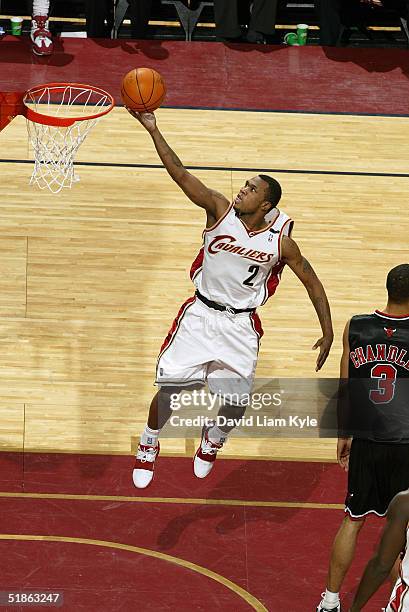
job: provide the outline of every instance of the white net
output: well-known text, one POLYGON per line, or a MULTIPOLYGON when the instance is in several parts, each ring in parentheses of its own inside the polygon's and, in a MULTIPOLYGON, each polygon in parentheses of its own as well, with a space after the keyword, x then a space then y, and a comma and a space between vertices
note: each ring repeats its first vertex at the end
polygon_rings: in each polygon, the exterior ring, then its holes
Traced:
POLYGON ((35 163, 30 183, 36 183, 40 189, 48 188, 56 194, 65 187, 71 187, 73 183, 79 179, 74 170, 74 164, 76 152, 92 128, 106 111, 108 106, 111 111, 113 100, 109 94, 96 88, 71 84, 58 84, 56 85, 47 85, 32 89, 28 92, 24 101, 27 108, 41 114, 41 123, 27 116, 27 125, 30 143, 34 153, 35 163), (70 126, 52 125, 62 119, 75 120, 70 126))

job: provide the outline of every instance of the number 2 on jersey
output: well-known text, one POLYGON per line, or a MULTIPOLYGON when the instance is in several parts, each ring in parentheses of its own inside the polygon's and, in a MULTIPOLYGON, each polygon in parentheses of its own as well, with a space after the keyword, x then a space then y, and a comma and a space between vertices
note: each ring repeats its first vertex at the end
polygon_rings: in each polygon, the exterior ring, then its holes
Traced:
POLYGON ((388 403, 393 399, 395 392, 395 387, 397 372, 396 368, 392 365, 388 364, 378 364, 371 369, 371 378, 377 379, 377 388, 370 390, 369 397, 372 402, 376 404, 381 404, 388 403))
POLYGON ((256 265, 252 265, 248 268, 248 272, 251 272, 250 276, 243 281, 243 284, 247 286, 253 287, 253 282, 252 282, 255 278, 259 270, 260 266, 256 265))

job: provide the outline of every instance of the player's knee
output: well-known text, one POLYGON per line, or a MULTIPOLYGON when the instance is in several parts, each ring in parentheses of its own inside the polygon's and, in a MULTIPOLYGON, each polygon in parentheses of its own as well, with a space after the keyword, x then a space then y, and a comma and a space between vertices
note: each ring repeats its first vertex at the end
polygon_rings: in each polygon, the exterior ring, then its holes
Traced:
POLYGON ((153 400, 153 403, 156 402, 158 407, 158 410, 162 409, 169 410, 177 410, 181 408, 180 397, 183 392, 190 391, 194 391, 199 389, 204 386, 199 384, 195 384, 188 387, 182 387, 166 385, 161 385, 160 389, 153 400))
POLYGON ((358 531, 362 528, 365 522, 365 517, 353 518, 348 514, 347 513, 344 519, 344 524, 349 530, 357 532, 358 531))
POLYGON ((247 406, 245 405, 234 405, 226 403, 224 403, 223 408, 222 410, 224 415, 228 418, 235 419, 239 419, 244 416, 247 406))

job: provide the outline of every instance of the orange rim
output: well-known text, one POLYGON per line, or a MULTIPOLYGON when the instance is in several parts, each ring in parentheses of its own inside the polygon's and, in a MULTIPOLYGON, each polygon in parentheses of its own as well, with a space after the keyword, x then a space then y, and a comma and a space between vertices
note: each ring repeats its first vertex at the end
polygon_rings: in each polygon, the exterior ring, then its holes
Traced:
POLYGON ((107 114, 113 109, 115 102, 113 96, 104 90, 95 86, 75 83, 49 83, 33 87, 26 91, 23 97, 24 115, 27 119, 36 123, 58 127, 68 127, 79 121, 83 121, 95 119, 107 114), (99 112, 88 115, 68 118, 51 116, 34 110, 27 106, 30 102, 35 103, 35 100, 30 99, 30 96, 38 96, 42 94, 47 90, 56 90, 68 88, 69 87, 75 88, 106 96, 108 104, 99 112))

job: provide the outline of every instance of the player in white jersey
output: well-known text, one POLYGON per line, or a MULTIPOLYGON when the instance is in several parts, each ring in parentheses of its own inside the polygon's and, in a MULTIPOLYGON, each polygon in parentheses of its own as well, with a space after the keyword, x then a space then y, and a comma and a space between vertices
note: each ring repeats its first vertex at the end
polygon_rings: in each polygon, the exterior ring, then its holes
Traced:
POLYGON ((385 612, 409 612, 409 535, 408 531, 409 515, 409 489, 396 495, 390 503, 387 513, 387 522, 382 534, 381 539, 374 556, 367 564, 351 607, 349 612, 360 612, 363 607, 390 574, 399 556, 403 555, 399 570, 399 576, 394 587, 385 612))
MULTIPOLYGON (((159 452, 158 435, 172 413, 172 397, 186 387, 202 386, 207 382, 209 391, 225 398, 233 395, 243 397, 251 392, 258 355, 259 341, 263 333, 256 308, 266 302, 276 289, 283 266, 287 264, 304 284, 317 313, 323 334, 314 347, 320 349, 315 369, 320 370, 328 355, 333 339, 333 334, 330 311, 324 288, 308 262, 301 254, 297 245, 289 236, 292 226, 291 218, 276 209, 281 196, 281 187, 275 179, 265 175, 256 176, 246 182, 232 204, 221 194, 205 186, 201 181, 186 170, 157 127, 153 113, 137 113, 129 111, 145 128, 150 134, 159 156, 172 179, 177 183, 192 202, 207 211, 207 221, 203 246, 192 267, 191 276, 196 286, 196 294, 183 304, 162 346, 157 365, 156 382, 160 388, 151 403, 147 425, 141 437, 133 473, 135 487, 144 488, 152 481, 154 464, 159 452)), ((232 426, 214 424, 203 427, 201 442, 194 459, 194 474, 200 478, 205 478, 213 467, 217 452, 222 446, 232 426)), ((234 404, 225 400, 218 414, 218 422, 241 419, 247 407, 239 400, 234 404)))

